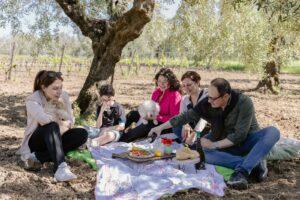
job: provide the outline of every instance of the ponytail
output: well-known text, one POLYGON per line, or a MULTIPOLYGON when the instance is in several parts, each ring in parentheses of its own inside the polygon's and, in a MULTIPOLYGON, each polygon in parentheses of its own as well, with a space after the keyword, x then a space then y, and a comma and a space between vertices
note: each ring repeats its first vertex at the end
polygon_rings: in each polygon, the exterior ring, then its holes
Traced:
POLYGON ((36 90, 41 90, 41 84, 42 80, 41 79, 42 75, 46 73, 48 71, 44 70, 42 70, 38 72, 36 76, 34 81, 33 92, 38 91, 36 90))

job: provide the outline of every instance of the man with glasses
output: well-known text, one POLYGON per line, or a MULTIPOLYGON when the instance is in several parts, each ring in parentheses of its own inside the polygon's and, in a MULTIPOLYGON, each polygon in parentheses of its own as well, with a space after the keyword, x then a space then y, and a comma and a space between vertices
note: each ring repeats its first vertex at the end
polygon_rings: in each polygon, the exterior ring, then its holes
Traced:
POLYGON ((254 107, 251 98, 237 91, 231 89, 229 82, 222 78, 217 78, 212 80, 208 89, 208 97, 199 102, 195 107, 173 118, 161 125, 152 129, 148 135, 155 133, 160 135, 161 131, 168 128, 180 126, 186 124, 191 121, 196 121, 202 118, 211 123, 211 132, 205 137, 201 139, 201 143, 204 150, 207 163, 231 168, 235 170, 227 184, 238 189, 246 189, 248 185, 248 179, 249 175, 254 176, 259 183, 266 178, 268 170, 264 158, 279 139, 280 135, 279 130, 271 126, 261 130, 256 119, 254 107))

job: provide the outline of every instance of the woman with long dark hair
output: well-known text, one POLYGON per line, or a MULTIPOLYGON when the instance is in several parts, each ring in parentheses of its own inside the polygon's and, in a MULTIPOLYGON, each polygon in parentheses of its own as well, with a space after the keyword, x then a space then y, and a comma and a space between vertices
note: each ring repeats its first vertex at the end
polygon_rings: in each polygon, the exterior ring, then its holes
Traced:
MULTIPOLYGON (((151 100, 152 100, 159 104, 160 108, 160 112, 156 119, 158 121, 158 125, 163 123, 167 121, 174 116, 178 115, 179 113, 181 99, 181 95, 179 91, 180 89, 180 83, 176 76, 171 69, 166 68, 162 68, 154 77, 156 88, 152 93, 151 100)), ((123 133, 119 141, 127 142, 131 142, 137 139, 146 137, 151 129, 156 126, 152 121, 147 124, 141 124, 134 128, 129 130, 127 133, 123 133)), ((127 116, 126 124, 125 129, 133 122, 137 122, 139 118, 138 111, 134 112, 130 112, 127 116)), ((164 131, 167 133, 173 132, 172 129, 164 131)))
POLYGON ((25 164, 25 168, 29 170, 36 170, 40 169, 42 163, 47 162, 54 162, 54 176, 57 181, 68 181, 76 178, 76 175, 71 172, 69 167, 65 161, 65 155, 66 153, 79 147, 85 143, 87 139, 87 133, 85 129, 79 128, 72 128, 74 121, 71 105, 67 92, 62 90, 63 80, 62 76, 60 72, 41 70, 35 77, 33 93, 27 97, 26 101, 27 121, 27 125, 21 147, 19 151, 21 158, 25 164))

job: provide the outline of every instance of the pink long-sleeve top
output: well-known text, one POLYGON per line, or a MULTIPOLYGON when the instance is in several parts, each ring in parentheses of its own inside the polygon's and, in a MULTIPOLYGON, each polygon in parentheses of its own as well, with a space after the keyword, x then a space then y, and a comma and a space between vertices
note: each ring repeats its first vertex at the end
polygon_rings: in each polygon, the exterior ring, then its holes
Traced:
POLYGON ((158 88, 154 90, 152 94, 151 99, 159 104, 160 108, 160 111, 158 116, 157 117, 157 121, 159 122, 163 122, 163 123, 167 121, 171 118, 179 114, 181 98, 181 94, 177 91, 173 91, 169 89, 167 89, 164 93, 158 88), (163 96, 159 102, 159 100, 161 96, 162 94, 163 96))

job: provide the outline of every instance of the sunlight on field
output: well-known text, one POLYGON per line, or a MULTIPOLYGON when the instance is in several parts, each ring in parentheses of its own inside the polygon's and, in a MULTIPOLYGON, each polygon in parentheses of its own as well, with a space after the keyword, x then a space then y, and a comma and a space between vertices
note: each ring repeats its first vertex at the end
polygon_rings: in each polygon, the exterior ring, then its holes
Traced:
MULTIPOLYGON (((186 58, 182 59, 178 58, 165 58, 160 60, 152 58, 143 58, 135 57, 134 59, 126 58, 121 59, 118 65, 130 66, 135 67, 143 66, 154 67, 160 67, 164 66, 167 67, 186 68, 194 66, 192 61, 190 61, 186 58)), ((44 55, 34 58, 29 56, 23 55, 17 55, 14 59, 14 63, 17 65, 15 71, 25 70, 24 67, 29 71, 29 68, 45 68, 54 70, 58 70, 60 62, 60 57, 52 57, 44 55)), ((74 57, 70 56, 65 56, 63 60, 62 66, 63 70, 69 73, 72 71, 82 71, 87 72, 87 71, 91 64, 92 58, 87 59, 87 58, 74 57)), ((228 71, 248 71, 247 67, 238 61, 228 60, 218 62, 215 66, 211 66, 211 69, 223 70, 228 71)), ((300 61, 296 60, 284 65, 281 68, 281 72, 286 73, 296 74, 300 74, 300 61)), ((9 55, 0 55, 0 70, 4 70, 8 68, 9 59, 9 55)), ((206 68, 205 64, 200 62, 197 68, 202 69, 206 68)))

